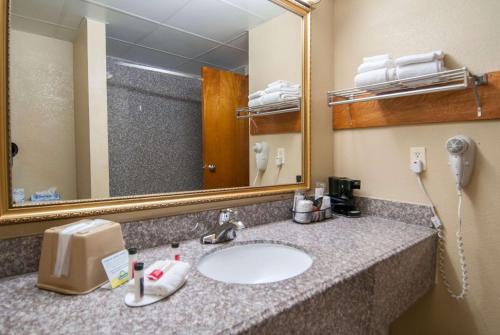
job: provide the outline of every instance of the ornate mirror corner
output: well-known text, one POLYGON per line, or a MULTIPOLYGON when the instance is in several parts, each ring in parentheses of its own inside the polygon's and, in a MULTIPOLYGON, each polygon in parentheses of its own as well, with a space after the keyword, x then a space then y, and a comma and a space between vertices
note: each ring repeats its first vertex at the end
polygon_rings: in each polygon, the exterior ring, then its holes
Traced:
POLYGON ((250 3, 239 0, 209 3, 214 7, 197 8, 192 1, 184 0, 183 6, 169 7, 166 11, 140 6, 128 9, 126 4, 106 0, 90 2, 80 0, 42 1, 1 0, 1 59, 0 152, 0 224, 6 225, 153 210, 183 206, 216 207, 218 203, 234 200, 247 201, 257 197, 283 197, 297 189, 309 189, 310 180, 310 9, 299 2, 288 0, 260 0, 250 3), (222 22, 221 15, 232 17, 224 27, 210 22, 222 22), (201 21, 192 18, 209 17, 201 21))

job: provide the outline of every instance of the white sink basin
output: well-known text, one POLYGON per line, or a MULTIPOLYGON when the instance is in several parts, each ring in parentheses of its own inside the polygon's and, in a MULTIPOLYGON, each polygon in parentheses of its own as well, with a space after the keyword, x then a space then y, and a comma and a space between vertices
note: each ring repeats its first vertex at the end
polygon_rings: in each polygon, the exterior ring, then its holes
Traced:
POLYGON ((312 264, 312 258, 304 252, 296 248, 281 244, 273 243, 254 243, 234 246, 222 249, 206 255, 201 260, 198 266, 198 270, 205 276, 222 282, 242 284, 253 284, 270 283, 279 281, 294 277, 306 271, 312 264))

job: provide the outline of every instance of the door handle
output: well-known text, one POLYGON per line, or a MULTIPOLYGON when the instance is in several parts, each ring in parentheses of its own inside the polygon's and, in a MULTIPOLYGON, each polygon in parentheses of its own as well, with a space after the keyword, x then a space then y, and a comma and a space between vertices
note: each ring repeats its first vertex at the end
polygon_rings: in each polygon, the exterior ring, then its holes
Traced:
POLYGON ((215 172, 216 170, 216 165, 214 164, 209 164, 207 167, 210 172, 215 172))

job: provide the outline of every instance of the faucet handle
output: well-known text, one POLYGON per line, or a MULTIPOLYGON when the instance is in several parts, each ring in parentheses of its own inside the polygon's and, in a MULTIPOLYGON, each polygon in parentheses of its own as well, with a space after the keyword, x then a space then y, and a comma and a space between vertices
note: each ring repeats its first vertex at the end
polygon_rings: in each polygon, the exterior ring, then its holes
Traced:
POLYGON ((220 211, 219 216, 219 225, 221 225, 230 221, 233 220, 237 213, 238 212, 230 208, 228 208, 220 211))

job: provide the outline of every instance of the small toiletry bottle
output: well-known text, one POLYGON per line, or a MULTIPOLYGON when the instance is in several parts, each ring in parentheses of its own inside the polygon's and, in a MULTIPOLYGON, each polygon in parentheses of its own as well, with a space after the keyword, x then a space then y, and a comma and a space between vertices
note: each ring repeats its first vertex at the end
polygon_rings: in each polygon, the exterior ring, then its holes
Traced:
POLYGON ((129 280, 133 279, 134 277, 134 267, 137 262, 137 256, 138 258, 137 249, 135 248, 130 248, 128 249, 129 259, 129 264, 128 268, 129 274, 129 280))
POLYGON ((326 184, 321 182, 317 182, 316 184, 315 193, 314 199, 316 200, 323 197, 326 186, 326 184))
POLYGON ((138 301, 142 299, 144 295, 144 263, 140 262, 136 262, 134 266, 134 272, 135 276, 134 281, 134 297, 135 301, 138 301))
POLYGON ((179 242, 173 242, 171 245, 173 255, 173 259, 176 261, 180 261, 180 255, 179 242))

